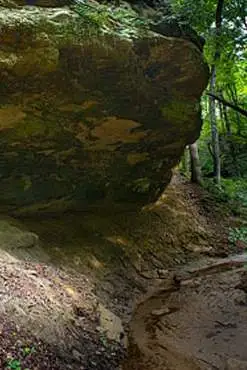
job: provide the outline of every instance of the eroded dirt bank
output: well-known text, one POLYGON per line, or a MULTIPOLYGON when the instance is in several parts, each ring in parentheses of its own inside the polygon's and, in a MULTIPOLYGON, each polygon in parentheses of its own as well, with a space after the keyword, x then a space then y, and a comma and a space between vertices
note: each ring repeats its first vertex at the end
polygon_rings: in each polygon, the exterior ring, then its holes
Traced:
POLYGON ((130 324, 131 329, 130 356, 125 366, 125 370, 205 370, 214 369, 227 370, 247 369, 246 345, 247 341, 247 307, 246 294, 242 291, 241 275, 245 270, 244 265, 247 259, 247 255, 218 260, 207 260, 178 271, 182 280, 179 287, 177 280, 166 280, 144 298, 142 302, 138 304, 130 324))
POLYGON ((203 368, 222 368, 229 357, 243 360, 246 305, 243 293, 233 288, 240 276, 236 270, 196 279, 176 292, 161 292, 158 297, 147 298, 146 294, 161 285, 163 290, 175 269, 184 270, 186 265, 193 262, 208 263, 208 258, 222 257, 229 253, 227 242, 227 229, 232 220, 227 216, 225 208, 217 204, 206 192, 189 184, 180 177, 175 176, 172 183, 158 203, 140 213, 113 214, 103 218, 100 214, 65 214, 60 217, 18 220, 2 216, 0 222, 0 241, 1 245, 0 266, 1 362, 1 368, 5 368, 13 361, 19 361, 23 369, 118 369, 123 365, 125 370, 192 369, 203 368), (125 354, 124 346, 130 318, 135 307, 131 328, 130 355, 128 361, 123 361, 125 354), (221 353, 226 351, 228 344, 233 349, 221 363, 221 353), (140 297, 145 297, 145 306, 138 304, 140 297), (210 352, 211 347, 215 348, 216 356, 210 352), (218 340, 216 349, 213 340, 218 340))

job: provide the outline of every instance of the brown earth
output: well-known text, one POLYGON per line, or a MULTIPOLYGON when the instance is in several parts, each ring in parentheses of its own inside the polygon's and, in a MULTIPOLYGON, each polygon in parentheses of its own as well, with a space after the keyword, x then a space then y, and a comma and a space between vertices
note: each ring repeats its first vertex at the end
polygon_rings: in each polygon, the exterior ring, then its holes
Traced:
POLYGON ((189 183, 179 176, 175 176, 172 183, 157 204, 140 212, 115 213, 107 215, 85 213, 65 214, 59 217, 15 220, 4 217, 0 220, 0 241, 2 250, 0 256, 0 312, 1 316, 0 355, 2 369, 16 359, 22 363, 21 369, 118 369, 124 355, 124 338, 122 324, 128 334, 128 322, 131 316, 129 357, 123 366, 125 370, 192 369, 216 368, 223 369, 228 360, 228 369, 238 369, 230 366, 236 360, 245 361, 244 350, 246 307, 244 293, 233 288, 239 283, 241 269, 213 274, 207 271, 205 277, 194 278, 174 292, 164 291, 175 271, 188 280, 188 270, 200 268, 229 253, 227 238, 228 227, 235 221, 229 217, 227 207, 218 203, 204 190, 189 183), (138 303, 141 295, 143 304, 138 303))
POLYGON ((129 370, 207 370, 215 369, 227 370, 247 369, 246 345, 247 341, 247 303, 245 293, 238 288, 243 270, 247 259, 246 255, 242 258, 236 257, 234 262, 238 261, 236 268, 232 270, 233 258, 227 258, 220 261, 211 260, 201 261, 200 265, 197 264, 196 269, 208 268, 216 262, 217 270, 203 271, 200 277, 192 278, 181 282, 181 286, 170 284, 166 281, 157 288, 137 306, 131 321, 131 336, 130 355, 124 369, 129 370), (225 271, 227 265, 229 270, 225 271))

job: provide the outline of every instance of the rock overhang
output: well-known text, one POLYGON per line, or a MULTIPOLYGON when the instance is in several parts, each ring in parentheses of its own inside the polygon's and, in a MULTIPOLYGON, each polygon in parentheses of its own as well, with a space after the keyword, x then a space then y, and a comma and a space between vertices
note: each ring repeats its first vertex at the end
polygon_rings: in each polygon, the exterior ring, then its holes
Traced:
POLYGON ((207 83, 208 71, 200 50, 191 42, 182 38, 164 36, 135 27, 133 32, 122 33, 122 27, 100 28, 87 22, 69 8, 51 8, 22 7, 10 9, 4 8, 0 15, 0 35, 1 39, 0 62, 1 93, 0 104, 0 149, 1 153, 0 174, 0 203, 8 210, 18 212, 60 211, 67 209, 82 209, 93 207, 111 207, 138 208, 156 200, 170 181, 172 168, 178 163, 185 145, 193 142, 198 138, 201 126, 200 111, 200 96, 207 83))

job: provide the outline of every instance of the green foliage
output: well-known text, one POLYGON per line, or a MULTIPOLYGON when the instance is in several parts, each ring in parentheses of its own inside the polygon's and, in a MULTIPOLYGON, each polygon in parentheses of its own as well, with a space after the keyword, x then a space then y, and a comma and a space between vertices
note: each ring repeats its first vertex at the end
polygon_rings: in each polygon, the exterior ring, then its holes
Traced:
POLYGON ((247 186, 247 179, 223 179, 222 182, 222 188, 229 200, 237 201, 242 207, 247 207, 247 190, 246 192, 247 186))
POLYGON ((204 182, 204 186, 210 193, 214 195, 214 196, 218 202, 228 203, 230 200, 229 195, 225 192, 224 188, 219 185, 215 184, 214 180, 210 178, 211 179, 205 179, 204 182))
POLYGON ((239 228, 230 228, 229 232, 229 236, 228 239, 231 244, 236 245, 237 242, 242 242, 247 245, 247 227, 241 227, 239 228))
POLYGON ((228 178, 232 177, 247 178, 247 141, 243 138, 236 135, 232 135, 230 136, 221 134, 220 139, 221 153, 221 157, 222 175, 228 178))
MULTIPOLYGON (((232 131, 231 135, 227 134, 223 125, 222 128, 222 121, 218 120, 218 125, 221 154, 221 164, 222 176, 226 178, 247 178, 247 135, 245 138, 245 128, 247 131, 247 125, 244 126, 244 120, 242 125, 241 136, 238 135, 238 126, 234 116, 229 114, 228 117, 231 123, 231 127, 232 131)), ((202 171, 205 177, 212 175, 213 169, 213 165, 212 156, 210 152, 211 144, 211 131, 207 116, 204 116, 204 123, 199 142, 199 151, 202 171)))
POLYGON ((19 360, 15 359, 11 359, 13 358, 9 359, 8 360, 7 365, 7 369, 12 370, 21 370, 21 362, 19 360))
MULTIPOLYGON (((221 30, 220 35, 216 32, 215 17, 218 0, 171 0, 172 9, 178 15, 179 19, 192 25, 206 40, 206 44, 204 50, 204 54, 209 65, 216 64, 216 84, 215 91, 217 95, 221 95, 224 99, 247 110, 247 90, 246 86, 247 72, 247 58, 246 45, 247 41, 246 6, 246 0, 230 1, 232 0, 224 0, 221 30), (215 58, 216 46, 219 58, 215 58)), ((216 101, 216 120, 220 141, 221 160, 222 172, 223 177, 243 178, 247 176, 247 119, 233 110, 224 106, 216 101)), ((199 142, 199 152, 202 165, 202 171, 205 176, 212 175, 213 169, 213 164, 212 155, 210 151, 212 147, 211 130, 209 119, 209 113, 208 98, 205 94, 202 101, 203 118, 204 122, 203 129, 199 142)), ((219 197, 221 198, 225 196, 220 190, 219 197)))
MULTIPOLYGON (((10 355, 7 359, 6 364, 6 369, 9 370, 30 370, 22 366, 22 361, 18 359, 11 356, 10 355)), ((21 349, 21 353, 20 356, 22 359, 26 357, 30 356, 36 352, 36 350, 34 346, 26 346, 21 349)))
POLYGON ((99 339, 102 345, 106 348, 107 348, 109 344, 108 343, 108 339, 106 334, 105 333, 101 333, 99 339))
POLYGON ((234 215, 237 215, 243 217, 247 217, 247 179, 222 179, 221 186, 217 185, 212 179, 205 179, 204 186, 210 193, 214 195, 215 199, 219 202, 227 204, 228 207, 234 215))
POLYGON ((147 19, 141 17, 130 7, 110 7, 109 5, 101 4, 97 5, 97 7, 84 2, 78 2, 73 8, 76 13, 80 15, 85 25, 92 28, 102 32, 106 32, 112 34, 117 34, 125 38, 132 38, 144 32, 148 31, 149 27, 147 19))
POLYGON ((80 2, 82 3, 75 4, 74 11, 80 15, 87 24, 93 26, 97 28, 101 28, 108 25, 110 20, 109 15, 105 6, 101 5, 100 4, 97 8, 90 5, 90 6, 85 3, 80 2))
POLYGON ((211 0, 196 1, 190 0, 172 0, 171 5, 174 13, 178 15, 180 19, 187 22, 194 27, 197 31, 205 36, 212 24, 214 20, 214 16, 216 7, 216 2, 211 0))
POLYGON ((35 348, 33 347, 24 347, 22 351, 23 351, 23 355, 26 356, 28 356, 36 352, 35 348))

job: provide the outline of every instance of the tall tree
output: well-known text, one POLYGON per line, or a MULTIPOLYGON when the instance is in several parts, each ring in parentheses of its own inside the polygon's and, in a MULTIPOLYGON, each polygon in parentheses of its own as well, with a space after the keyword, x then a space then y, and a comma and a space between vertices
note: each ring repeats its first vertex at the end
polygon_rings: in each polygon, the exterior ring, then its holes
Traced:
POLYGON ((202 184, 201 166, 200 163, 199 154, 198 149, 197 142, 193 143, 194 144, 189 145, 190 156, 191 172, 191 182, 197 183, 198 184, 202 184))
POLYGON ((211 77, 208 89, 212 93, 211 97, 204 95, 202 102, 202 112, 204 124, 201 137, 198 143, 203 168, 209 177, 212 173, 212 163, 216 177, 216 181, 220 182, 220 170, 224 176, 237 176, 236 172, 237 164, 241 170, 239 176, 246 176, 245 171, 247 167, 246 144, 247 140, 247 122, 246 118, 247 104, 247 89, 246 85, 247 73, 247 52, 246 48, 247 40, 246 16, 247 6, 246 0, 170 0, 173 9, 182 24, 189 24, 206 39, 204 54, 208 63, 211 67, 211 77), (219 137, 222 152, 219 157, 219 148, 219 137))
MULTIPOLYGON (((216 110, 216 106, 214 96, 210 95, 209 99, 209 108, 211 128, 212 140, 212 148, 214 171, 214 176, 217 184, 220 184, 221 178, 221 173, 220 152, 219 137, 217 125, 216 110)), ((224 3, 224 0, 218 0, 216 12, 215 22, 216 26, 216 31, 215 50, 213 63, 211 67, 210 90, 210 94, 216 95, 215 94, 216 90, 216 71, 217 63, 220 59, 221 49, 221 45, 220 41, 222 22, 222 15, 224 3)))

